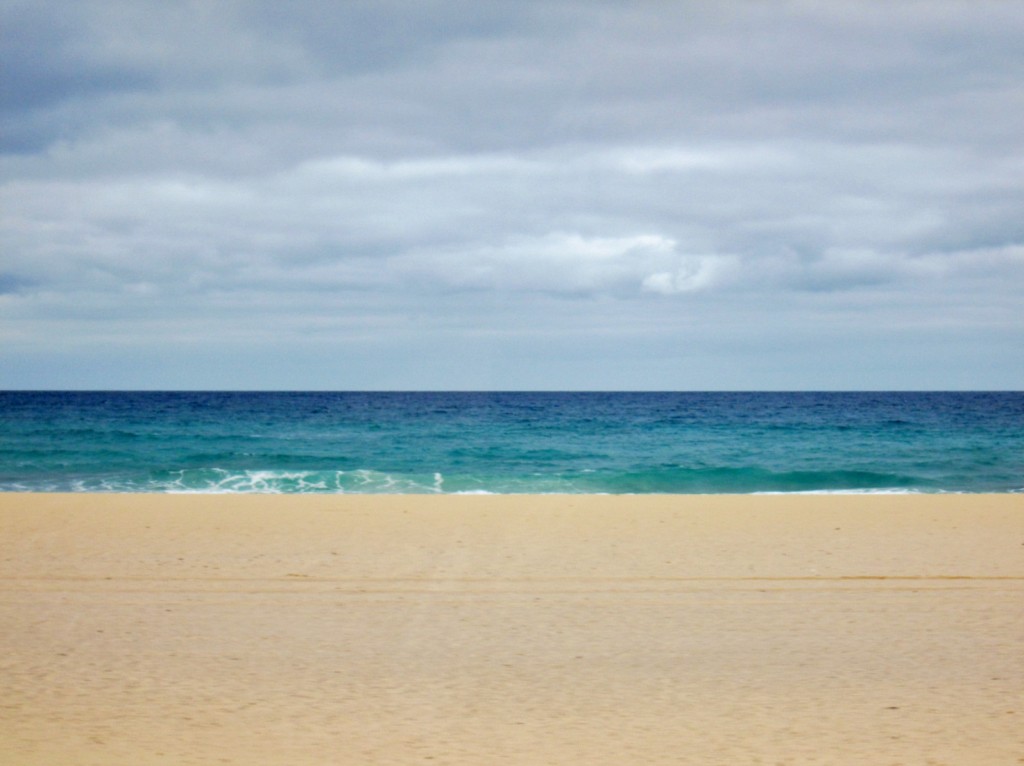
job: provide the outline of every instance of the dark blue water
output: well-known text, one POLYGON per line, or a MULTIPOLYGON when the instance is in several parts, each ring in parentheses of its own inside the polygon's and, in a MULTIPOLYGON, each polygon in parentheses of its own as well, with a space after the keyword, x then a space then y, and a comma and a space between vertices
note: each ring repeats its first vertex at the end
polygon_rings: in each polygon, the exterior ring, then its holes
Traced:
POLYGON ((353 492, 380 493, 465 492, 654 493, 724 493, 836 491, 1016 492, 1024 490, 1024 392, 939 393, 450 393, 0 392, 0 490, 51 491, 353 492))

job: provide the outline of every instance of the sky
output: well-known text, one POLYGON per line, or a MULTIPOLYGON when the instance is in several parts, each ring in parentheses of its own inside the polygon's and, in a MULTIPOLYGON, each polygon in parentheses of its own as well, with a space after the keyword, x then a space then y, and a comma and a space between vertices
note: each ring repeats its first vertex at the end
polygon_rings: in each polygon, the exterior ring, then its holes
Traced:
POLYGON ((1024 387, 1024 3, 1009 0, 665 2, 581 0, 301 0, 0 0, 0 389, 593 390, 1020 389, 1024 387))

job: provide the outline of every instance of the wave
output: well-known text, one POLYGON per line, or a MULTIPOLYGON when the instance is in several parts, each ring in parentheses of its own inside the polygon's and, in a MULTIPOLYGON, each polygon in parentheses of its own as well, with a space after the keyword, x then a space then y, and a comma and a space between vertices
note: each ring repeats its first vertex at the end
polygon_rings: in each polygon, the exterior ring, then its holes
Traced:
POLYGON ((622 471, 592 469, 567 473, 487 476, 436 472, 407 474, 368 469, 326 470, 194 468, 149 472, 28 479, 0 476, 0 491, 210 493, 298 494, 311 493, 358 494, 700 494, 903 493, 960 491, 1022 492, 1021 486, 981 487, 923 477, 875 471, 839 469, 788 471, 773 471, 759 467, 726 467, 692 468, 664 466, 650 469, 622 471))

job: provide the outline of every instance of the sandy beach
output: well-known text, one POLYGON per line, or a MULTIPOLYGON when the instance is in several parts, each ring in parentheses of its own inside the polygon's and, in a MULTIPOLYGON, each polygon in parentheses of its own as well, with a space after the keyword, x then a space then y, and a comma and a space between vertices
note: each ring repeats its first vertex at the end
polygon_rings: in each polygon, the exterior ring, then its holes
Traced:
POLYGON ((539 496, 352 496, 4 494, 0 496, 0 763, 17 765, 284 764, 934 764, 985 766, 1024 763, 1024 495, 539 496))

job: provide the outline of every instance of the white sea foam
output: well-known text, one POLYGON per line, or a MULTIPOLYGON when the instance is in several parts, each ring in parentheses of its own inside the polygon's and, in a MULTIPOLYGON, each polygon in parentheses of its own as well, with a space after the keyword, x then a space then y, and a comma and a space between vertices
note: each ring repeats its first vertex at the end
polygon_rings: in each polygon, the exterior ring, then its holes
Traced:
POLYGON ((176 478, 168 482, 156 482, 153 490, 183 493, 341 493, 352 491, 359 493, 403 491, 402 484, 389 475, 366 470, 347 471, 297 471, 275 470, 248 470, 236 472, 215 468, 197 472, 179 471, 176 478))

